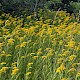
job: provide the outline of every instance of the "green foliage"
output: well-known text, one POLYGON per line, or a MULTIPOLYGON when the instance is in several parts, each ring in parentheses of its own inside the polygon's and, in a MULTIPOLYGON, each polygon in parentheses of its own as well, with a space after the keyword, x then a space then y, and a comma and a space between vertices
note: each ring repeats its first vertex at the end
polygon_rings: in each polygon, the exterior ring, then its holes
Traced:
MULTIPOLYGON (((50 8, 51 4, 54 4, 53 8, 54 7, 52 10, 54 10, 56 10, 57 11, 59 7, 63 7, 64 9, 64 4, 60 2, 62 1, 60 0, 0 0, 0 12, 5 12, 10 13, 14 15, 18 15, 18 16, 22 15, 26 14, 24 15, 29 15, 33 13, 34 11, 38 12, 38 9, 44 9, 46 12, 46 8, 47 9, 51 10, 51 9, 50 8)), ((71 6, 70 9, 74 11, 75 10, 79 10, 80 9, 79 4, 78 2, 72 2, 72 0, 71 0, 70 5, 71 6)))
POLYGON ((34 5, 35 5, 34 1, 30 0, 2 0, 4 1, 0 2, 1 6, 0 7, 3 12, 12 13, 16 15, 26 14, 25 13, 28 15, 32 13, 34 9, 34 5))
POLYGON ((80 8, 80 6, 78 2, 71 2, 70 5, 71 5, 77 10, 79 10, 80 8))

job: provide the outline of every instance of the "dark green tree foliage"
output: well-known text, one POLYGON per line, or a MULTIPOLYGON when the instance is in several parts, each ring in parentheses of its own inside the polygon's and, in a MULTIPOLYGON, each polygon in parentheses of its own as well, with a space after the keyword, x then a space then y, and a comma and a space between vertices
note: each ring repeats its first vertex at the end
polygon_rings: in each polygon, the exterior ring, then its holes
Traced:
POLYGON ((60 7, 62 10, 67 10, 67 11, 72 13, 72 11, 73 13, 76 8, 78 10, 77 6, 78 7, 80 6, 77 5, 78 1, 79 0, 0 0, 0 13, 3 12, 10 13, 14 15, 18 15, 18 16, 26 14, 26 15, 30 15, 31 14, 35 11, 37 12, 39 8, 43 8, 41 9, 45 10, 45 8, 55 11, 53 10, 57 11, 60 7), (77 7, 75 7, 75 2, 76 4, 77 7), (73 3, 70 2, 74 1, 73 2, 73 3))
POLYGON ((65 10, 69 13, 71 14, 75 12, 79 12, 79 7, 78 0, 58 0, 58 2, 55 0, 49 0, 46 6, 47 6, 47 8, 51 10, 56 11, 60 8, 60 10, 65 10))
POLYGON ((34 0, 0 0, 0 4, 1 4, 0 8, 2 12, 9 13, 16 15, 21 15, 26 13, 27 15, 31 14, 34 10, 35 2, 34 0))

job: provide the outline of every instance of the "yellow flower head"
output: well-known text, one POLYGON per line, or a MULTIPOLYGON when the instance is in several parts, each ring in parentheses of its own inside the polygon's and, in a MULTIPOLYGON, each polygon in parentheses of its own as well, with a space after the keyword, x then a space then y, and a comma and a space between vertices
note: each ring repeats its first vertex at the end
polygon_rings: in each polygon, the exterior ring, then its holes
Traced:
POLYGON ((7 64, 6 63, 6 62, 2 62, 1 65, 7 64))
POLYGON ((26 47, 27 42, 22 42, 24 43, 21 43, 20 47, 23 48, 21 47, 26 47))
POLYGON ((60 39, 59 45, 62 45, 63 43, 62 39, 61 41, 60 39))
POLYGON ((63 51, 65 52, 61 55, 65 56, 70 52, 68 51, 63 51))
POLYGON ((5 73, 7 72, 5 71, 9 68, 7 67, 2 67, 2 70, 1 68, 0 73, 4 72, 5 73))
POLYGON ((27 19, 30 20, 31 18, 31 16, 27 16, 27 19))
POLYGON ((31 72, 27 72, 26 75, 27 76, 31 74, 31 72))
POLYGON ((17 62, 15 62, 11 64, 12 67, 16 67, 17 62))
POLYGON ((48 34, 51 35, 52 33, 53 28, 48 28, 48 34))
POLYGON ((72 61, 76 56, 77 55, 72 55, 69 57, 69 61, 72 61))
POLYGON ((19 70, 16 66, 12 71, 12 75, 15 75, 18 71, 19 70))
POLYGON ((47 56, 42 56, 42 58, 47 58, 47 56))
POLYGON ((59 58, 57 61, 58 65, 60 62, 61 64, 64 59, 65 58, 59 58))
POLYGON ((72 41, 68 42, 68 47, 72 48, 73 46, 74 48, 75 42, 75 41, 70 40, 72 41))
POLYGON ((36 59, 39 57, 37 56, 32 57, 35 59, 36 59))
POLYGON ((66 69, 63 63, 62 63, 60 67, 62 72, 64 70, 66 69))
POLYGON ((37 52, 38 56, 39 55, 43 53, 40 51, 37 52))
POLYGON ((61 80, 68 80, 66 78, 62 78, 61 80))
POLYGON ((13 56, 10 54, 5 55, 8 57, 9 57, 13 56))
POLYGON ((22 59, 26 58, 26 56, 21 56, 21 60, 22 59))
POLYGON ((34 63, 30 62, 32 63, 28 63, 28 66, 30 66, 34 63))
POLYGON ((47 28, 48 25, 47 24, 43 24, 42 27, 43 28, 47 28))
POLYGON ((74 63, 73 62, 72 67, 74 67, 78 64, 76 63, 74 63))
POLYGON ((61 67, 57 68, 56 72, 60 74, 61 72, 60 68, 61 67))
POLYGON ((8 40, 8 44, 14 44, 14 42, 15 40, 11 38, 9 39, 8 40))
POLYGON ((59 66, 61 67, 58 67, 56 71, 57 73, 61 73, 62 71, 66 69, 63 63, 59 66))

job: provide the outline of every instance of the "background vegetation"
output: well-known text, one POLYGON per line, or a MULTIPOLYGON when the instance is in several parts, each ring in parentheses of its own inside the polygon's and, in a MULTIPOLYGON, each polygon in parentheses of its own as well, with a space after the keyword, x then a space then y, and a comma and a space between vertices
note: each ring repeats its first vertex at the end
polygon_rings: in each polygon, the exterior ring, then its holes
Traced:
MULTIPOLYGON (((29 15, 36 11, 37 13, 38 9, 42 8, 40 9, 47 10, 45 9, 54 10, 52 11, 58 10, 61 6, 62 10, 66 9, 67 11, 72 12, 72 11, 75 12, 80 10, 78 9, 80 9, 78 0, 67 0, 70 2, 67 4, 70 4, 68 8, 67 6, 65 9, 65 4, 62 3, 62 0, 4 0, 0 0, 0 12, 4 12, 8 13, 8 12, 14 15, 18 15, 19 16, 24 14, 29 15)), ((64 1, 66 0, 63 0, 64 1)))

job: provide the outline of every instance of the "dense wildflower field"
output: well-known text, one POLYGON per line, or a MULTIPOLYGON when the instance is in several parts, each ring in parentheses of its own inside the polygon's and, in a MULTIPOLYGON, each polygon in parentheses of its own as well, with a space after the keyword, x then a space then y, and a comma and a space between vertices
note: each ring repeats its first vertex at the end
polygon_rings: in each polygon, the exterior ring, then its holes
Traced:
POLYGON ((35 19, 31 19, 33 18, 33 15, 25 17, 24 26, 23 23, 24 18, 16 17, 15 15, 14 19, 10 14, 7 14, 3 13, 0 17, 0 80, 80 80, 80 25, 78 22, 78 18, 74 19, 74 15, 71 15, 71 16, 65 12, 61 11, 56 15, 56 17, 54 21, 51 20, 53 19, 46 19, 44 20, 41 16, 39 20, 35 19))

